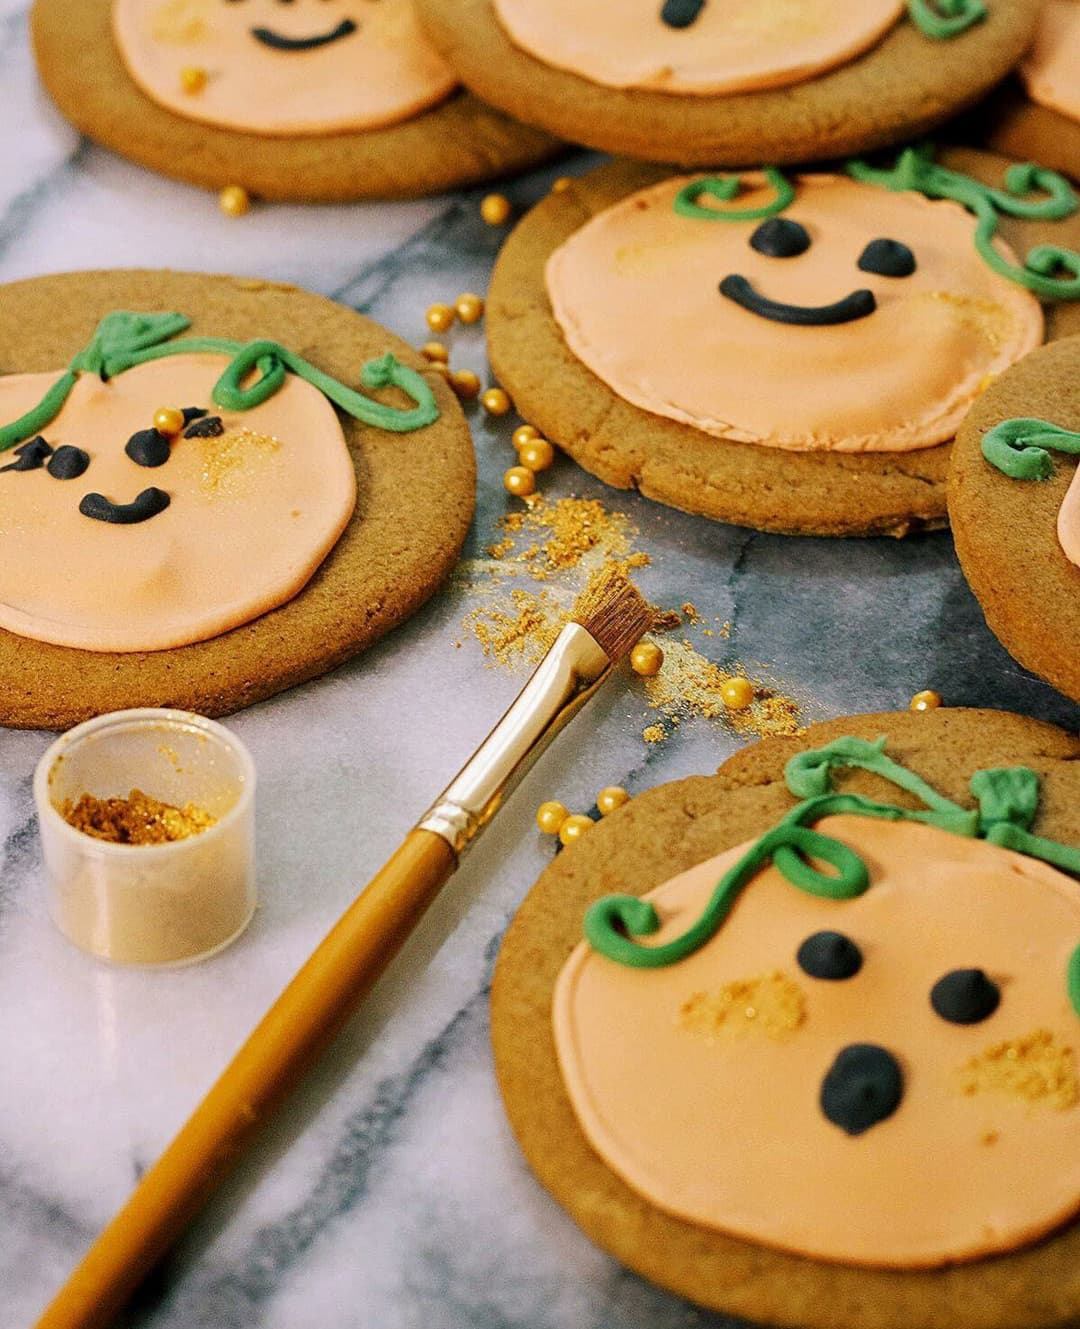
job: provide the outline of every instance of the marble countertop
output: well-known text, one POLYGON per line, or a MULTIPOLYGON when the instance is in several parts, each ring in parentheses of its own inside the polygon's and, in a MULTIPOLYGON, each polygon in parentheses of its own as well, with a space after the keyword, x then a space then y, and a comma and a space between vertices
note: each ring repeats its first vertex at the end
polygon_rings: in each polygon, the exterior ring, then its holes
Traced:
MULTIPOLYGON (((552 850, 532 829, 533 809, 547 796, 584 809, 607 782, 636 789, 717 766, 739 741, 714 721, 688 718, 663 745, 643 743, 643 696, 621 682, 606 689, 545 758, 436 906, 329 1058, 246 1159, 133 1309, 130 1324, 165 1329, 671 1329, 724 1323, 644 1284, 592 1247, 528 1174, 500 1110, 487 1039, 487 984, 499 936, 552 850)), ((459 582, 374 650, 325 678, 231 719, 258 762, 259 913, 243 940, 209 963, 161 974, 108 969, 74 951, 47 919, 29 780, 49 735, 0 731, 0 1292, 5 1327, 26 1327, 316 941, 514 697, 523 676, 488 668, 461 621, 473 602, 459 582)), ((418 344, 428 303, 484 287, 502 233, 479 221, 477 191, 411 203, 313 208, 259 207, 239 222, 222 219, 213 196, 153 176, 78 138, 37 89, 27 38, 25 0, 0 0, 0 281, 79 267, 144 266, 202 267, 295 282, 362 310, 418 344)), ((943 533, 905 541, 793 541, 715 525, 609 490, 563 460, 543 479, 546 494, 597 496, 632 519, 653 559, 639 583, 659 603, 694 601, 703 615, 732 625, 702 648, 718 660, 758 661, 817 716, 902 706, 916 689, 935 687, 953 704, 1005 706, 1075 727, 1077 709, 1019 668, 989 635, 943 533)), ((468 554, 480 553, 509 502, 501 487, 509 428, 476 422, 480 504, 468 554)), ((517 208, 542 195, 556 172, 587 169, 583 155, 507 187, 517 208)), ((455 363, 484 371, 482 335, 469 331, 455 342, 455 363)))

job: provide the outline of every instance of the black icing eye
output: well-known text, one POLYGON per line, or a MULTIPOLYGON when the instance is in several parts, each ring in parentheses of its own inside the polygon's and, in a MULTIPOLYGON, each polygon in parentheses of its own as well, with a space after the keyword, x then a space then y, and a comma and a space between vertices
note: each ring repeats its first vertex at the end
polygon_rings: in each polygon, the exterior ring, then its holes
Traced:
POLYGON ((943 1019, 951 1023, 965 1025, 978 1023, 988 1018, 996 1011, 1000 1003, 1000 989, 981 968, 951 970, 938 981, 931 990, 930 999, 934 1011, 943 1019))
POLYGON ((130 437, 125 447, 126 455, 138 465, 153 468, 162 465, 169 460, 171 449, 169 438, 154 428, 139 430, 130 437))
POLYGON ((886 238, 876 238, 867 244, 860 257, 857 265, 860 270, 882 276, 900 278, 912 275, 916 269, 916 261, 912 250, 901 242, 886 238))
POLYGON ((751 247, 764 255, 780 258, 795 257, 805 252, 811 246, 811 239, 806 229, 799 223, 789 219, 780 217, 772 217, 761 223, 756 229, 750 239, 751 247))
POLYGON ((667 26, 678 29, 686 28, 693 24, 699 16, 705 5, 705 0, 664 0, 661 12, 661 19, 667 26))
POLYGON ((54 478, 64 480, 76 478, 82 475, 89 466, 90 459, 86 450, 70 445, 63 445, 55 450, 47 465, 48 473, 54 478))
POLYGON ((840 933, 832 931, 821 931, 810 936, 800 946, 797 953, 797 962, 805 973, 818 979, 835 981, 848 979, 856 975, 862 967, 863 957, 860 949, 851 939, 840 933))

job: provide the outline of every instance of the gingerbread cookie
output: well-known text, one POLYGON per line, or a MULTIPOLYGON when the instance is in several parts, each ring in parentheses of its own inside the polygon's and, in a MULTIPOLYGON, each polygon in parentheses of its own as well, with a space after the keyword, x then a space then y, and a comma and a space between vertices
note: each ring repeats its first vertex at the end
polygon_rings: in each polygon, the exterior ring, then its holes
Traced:
POLYGON ((927 132, 984 95, 1014 67, 1032 38, 1039 5, 1032 0, 847 0, 723 0, 627 0, 582 6, 575 0, 417 0, 418 12, 428 34, 464 84, 489 103, 571 141, 635 157, 689 166, 739 166, 824 159, 895 143, 927 132))
POLYGON ((375 323, 318 296, 262 281, 152 271, 81 273, 20 282, 4 287, 0 323, 0 724, 62 728, 100 712, 137 705, 172 705, 218 716, 331 669, 381 636, 425 602, 453 566, 472 517, 475 465, 468 430, 453 394, 415 353, 375 323))
POLYGON ((511 1123, 533 1171, 591 1238, 630 1268, 695 1302, 758 1322, 822 1329, 997 1329, 1070 1324, 1080 1311, 1080 1290, 1073 1275, 1080 1249, 1080 1061, 1080 743, 1055 728, 1004 712, 946 711, 850 717, 742 750, 713 777, 690 778, 643 793, 556 859, 527 896, 504 939, 492 990, 492 1033, 497 1073, 511 1123))
POLYGON ((1035 41, 1019 66, 1018 77, 1011 79, 972 115, 971 127, 983 142, 1010 156, 1041 161, 1080 180, 1080 3, 1076 0, 1048 0, 1041 13, 1035 41))
POLYGON ((237 184, 264 198, 297 201, 330 201, 433 193, 530 166, 553 154, 558 145, 544 133, 512 122, 456 88, 456 78, 419 29, 411 0, 335 0, 333 4, 256 0, 88 0, 73 7, 60 0, 37 0, 32 15, 33 41, 42 80, 63 113, 86 135, 150 169, 212 189, 237 184))
POLYGON ((1080 338, 1073 337, 1040 350, 1009 371, 986 392, 963 426, 953 449, 947 502, 957 551, 965 576, 981 605, 989 626, 1016 659, 1076 701, 1080 701, 1080 449, 1080 338))
POLYGON ((844 175, 745 174, 671 178, 659 167, 614 162, 547 198, 516 228, 499 256, 489 292, 487 324, 491 362, 525 417, 599 478, 685 510, 765 530, 824 535, 902 534, 944 522, 948 442, 985 383, 1044 340, 1080 328, 1080 200, 1062 177, 970 151, 909 150, 889 170, 851 161, 844 175))

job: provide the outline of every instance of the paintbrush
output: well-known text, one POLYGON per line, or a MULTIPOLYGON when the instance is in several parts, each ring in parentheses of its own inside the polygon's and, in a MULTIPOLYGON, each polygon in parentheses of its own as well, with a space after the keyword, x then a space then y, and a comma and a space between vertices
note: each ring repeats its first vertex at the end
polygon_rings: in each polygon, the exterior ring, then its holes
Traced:
POLYGON ((256 1129, 330 1041, 400 949, 465 853, 553 738, 572 719, 651 625, 653 611, 623 575, 611 568, 590 581, 567 623, 524 689, 482 745, 304 964, 168 1147, 94 1244, 38 1322, 38 1329, 103 1329, 124 1305, 136 1286, 184 1229, 256 1129))

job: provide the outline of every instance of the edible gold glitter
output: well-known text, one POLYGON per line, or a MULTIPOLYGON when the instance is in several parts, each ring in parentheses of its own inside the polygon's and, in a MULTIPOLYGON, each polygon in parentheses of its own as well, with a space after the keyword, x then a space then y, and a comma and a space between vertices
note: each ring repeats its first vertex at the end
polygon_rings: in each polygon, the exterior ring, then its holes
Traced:
POLYGON ((206 5, 198 0, 166 0, 154 10, 151 22, 151 32, 155 40, 171 44, 188 44, 203 41, 207 37, 206 5))
POLYGON ((966 329, 982 337, 991 348, 998 350, 1013 327, 1013 317, 1006 307, 991 299, 972 297, 955 292, 938 290, 922 292, 910 298, 918 302, 935 304, 949 311, 958 323, 966 329))
POLYGON ((993 1045, 961 1067, 959 1074, 961 1092, 967 1095, 990 1091, 999 1092, 1061 1110, 1073 1107, 1080 1101, 1080 1083, 1073 1049, 1058 1042, 1050 1030, 1039 1029, 1023 1037, 993 1045))
POLYGON ((198 439, 202 449, 201 485, 204 492, 215 494, 229 487, 237 471, 250 456, 253 449, 268 453, 279 450, 282 442, 277 437, 257 432, 245 427, 231 427, 219 436, 198 439))
POLYGON ((126 798, 119 797, 102 799, 85 793, 76 801, 66 800, 59 810, 70 826, 91 837, 112 843, 141 846, 179 841, 201 833, 215 824, 217 819, 196 805, 189 803, 180 808, 149 796, 134 788, 126 798))
POLYGON ((805 996, 800 986, 782 971, 776 970, 753 978, 734 980, 711 992, 700 991, 692 994, 681 1006, 679 1016, 680 1025, 689 1032, 714 1038, 723 1032, 760 1032, 775 1040, 786 1038, 802 1024, 805 1018, 805 996))
POLYGON ((652 744, 656 744, 665 740, 667 736, 667 732, 662 724, 652 724, 643 729, 642 736, 645 742, 652 744))

